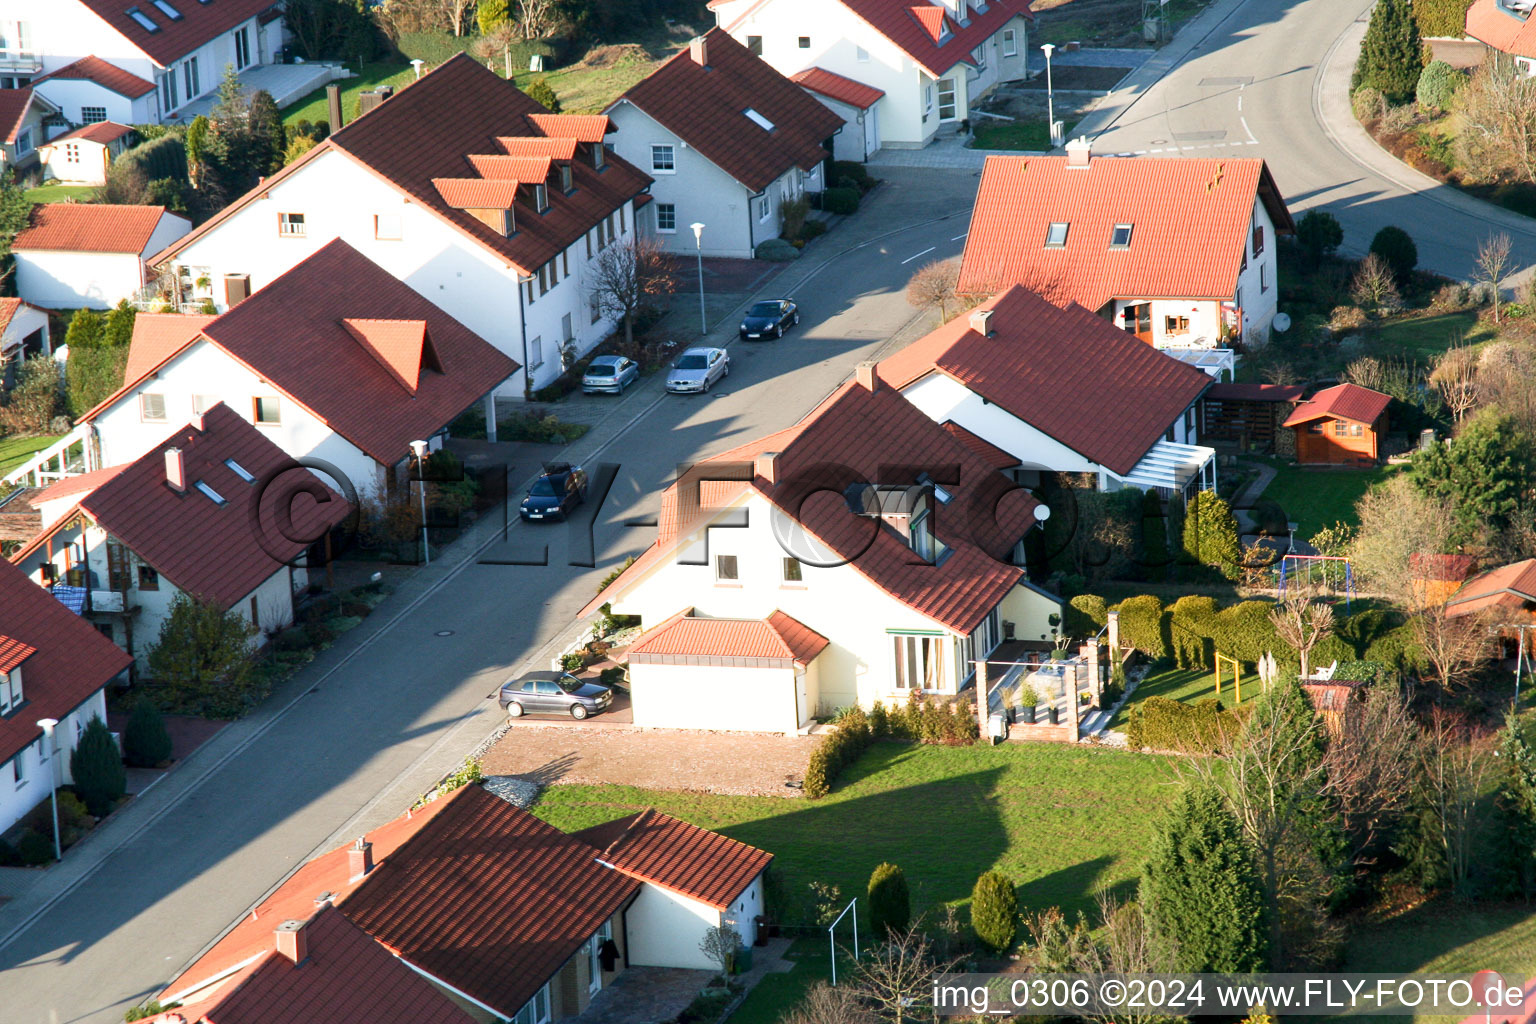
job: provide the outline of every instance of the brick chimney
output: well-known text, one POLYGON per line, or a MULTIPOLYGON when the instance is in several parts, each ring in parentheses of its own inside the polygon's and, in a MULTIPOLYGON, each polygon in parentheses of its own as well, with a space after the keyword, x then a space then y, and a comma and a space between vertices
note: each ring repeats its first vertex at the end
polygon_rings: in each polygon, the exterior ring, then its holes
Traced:
POLYGON ((762 478, 769 483, 777 483, 780 452, 762 452, 755 457, 754 464, 755 475, 762 478))
POLYGON ((296 965, 303 963, 307 958, 307 936, 305 932, 306 921, 286 920, 275 931, 275 947, 278 952, 296 965))
POLYGON ((186 486, 184 458, 182 451, 178 448, 173 447, 165 450, 165 464, 166 480, 171 489, 179 493, 184 493, 186 486))
POLYGON ((373 869, 372 845, 365 838, 359 837, 348 851, 349 882, 355 882, 361 879, 373 869))
POLYGON ((878 378, 876 370, 877 364, 872 361, 866 361, 858 364, 856 368, 856 379, 858 384, 870 392, 878 391, 878 378))
POLYGON ((698 65, 708 67, 707 39, 701 35, 692 39, 690 43, 690 57, 698 65))
POLYGON ((984 337, 991 337, 990 322, 994 311, 987 309, 977 309, 970 313, 969 321, 972 330, 984 337))
POLYGON ((1067 167, 1088 167, 1091 160, 1092 146, 1086 136, 1081 136, 1066 143, 1067 167))

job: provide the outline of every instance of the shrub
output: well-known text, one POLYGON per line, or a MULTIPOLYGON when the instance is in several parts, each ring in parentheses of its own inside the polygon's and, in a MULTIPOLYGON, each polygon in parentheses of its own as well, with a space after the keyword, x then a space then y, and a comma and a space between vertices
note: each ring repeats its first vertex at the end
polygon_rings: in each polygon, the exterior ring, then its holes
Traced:
POLYGON ((69 415, 77 420, 122 386, 129 348, 101 346, 70 350, 65 379, 65 406, 69 415))
POLYGON ((888 935, 905 933, 910 923, 910 900, 908 886, 902 869, 897 865, 886 862, 878 865, 873 871, 869 879, 867 893, 871 926, 877 941, 882 940, 888 935))
POLYGON ((871 739, 880 739, 887 738, 890 734, 890 722, 888 712, 884 705, 876 700, 868 716, 868 722, 871 739))
POLYGON ((1409 0, 1380 0, 1373 9, 1355 71, 1361 85, 1378 88, 1389 101, 1401 103, 1413 98, 1423 62, 1418 28, 1413 19, 1409 0))
POLYGON ((1381 257, 1392 270, 1399 281, 1406 282, 1412 270, 1416 267, 1418 255, 1415 244, 1406 231, 1395 226, 1388 225, 1379 230, 1372 240, 1369 251, 1381 257))
POLYGON ((54 844, 51 836, 29 828, 21 834, 16 843, 16 853, 23 865, 36 866, 51 863, 54 858, 54 844))
POLYGON ((1336 217, 1327 211, 1313 209, 1309 211, 1296 222, 1296 239, 1298 244, 1307 254, 1314 264, 1336 251, 1343 240, 1343 230, 1336 217))
POLYGON ((1212 597, 1186 594, 1169 607, 1169 632, 1171 652, 1177 666, 1182 669, 1211 667, 1213 660, 1213 639, 1218 606, 1212 597))
POLYGON ((58 411, 60 394, 60 376, 58 364, 49 356, 39 354, 27 359, 17 372, 16 383, 9 393, 8 403, 0 407, 0 433, 41 434, 49 429, 58 411))
POLYGON ((1133 646, 1155 661, 1169 655, 1169 648, 1163 604, 1157 597, 1150 595, 1138 595, 1124 600, 1118 605, 1120 638, 1122 645, 1133 646))
POLYGON ((186 150, 183 133, 171 132, 128 149, 113 160, 113 168, 134 168, 141 172, 145 180, 170 179, 183 182, 187 180, 186 150))
POLYGON ((821 236, 826 233, 828 229, 824 221, 811 219, 805 221, 800 230, 799 237, 803 240, 808 241, 821 236))
POLYGON ((612 688, 622 686, 625 682, 625 669, 620 666, 612 666, 602 670, 599 674, 599 682, 603 685, 612 688))
POLYGON ((1380 119, 1384 114, 1386 107, 1385 99, 1380 91, 1372 87, 1364 86, 1355 91, 1351 98, 1352 110, 1356 119, 1363 123, 1371 123, 1380 119))
POLYGON ((803 199, 787 200, 780 204, 779 213, 781 224, 781 237, 793 241, 801 238, 810 210, 809 201, 803 199))
POLYGON ((170 760, 172 753, 172 742, 160 712, 148 698, 141 697, 134 706, 124 731, 123 738, 125 758, 128 764, 138 767, 153 767, 170 760))
POLYGON ((1170 750, 1183 753, 1208 754, 1221 751, 1225 745, 1225 737, 1235 734, 1239 721, 1235 714, 1224 710, 1219 700, 1206 699, 1190 704, 1158 696, 1150 696, 1131 705, 1127 729, 1127 742, 1134 749, 1170 750))
POLYGON ((106 725, 100 718, 96 716, 86 727, 70 757, 70 770, 75 790, 91 813, 97 817, 103 817, 111 812, 116 802, 126 791, 126 774, 118 747, 106 725))
POLYGON ((8 841, 0 838, 0 867, 11 867, 22 866, 23 863, 15 847, 8 841))
POLYGON ((811 753, 803 783, 803 793, 809 799, 819 799, 827 795, 830 791, 833 773, 829 771, 829 760, 824 741, 811 753))
POLYGON ((529 83, 523 90, 528 97, 554 113, 561 113, 561 105, 557 95, 545 78, 538 78, 529 83))
POLYGON ((582 654, 577 652, 573 652, 562 655, 561 662, 562 669, 567 672, 574 673, 579 672, 586 667, 586 657, 582 654))
POLYGON ((1471 0, 1414 0, 1412 8, 1420 36, 1424 38, 1460 38, 1464 35, 1466 16, 1471 0))
POLYGON ((1086 638, 1094 636, 1107 624, 1107 609, 1105 600, 1097 595, 1083 594, 1075 596, 1068 601, 1064 611, 1064 628, 1068 636, 1086 638))
POLYGON ((1012 946, 1019 920, 1016 891, 1012 883, 1003 875, 994 871, 988 871, 979 876, 973 890, 970 910, 972 927, 978 939, 989 948, 1002 953, 1012 946))
MULTIPOLYGON (((166 684, 168 693, 180 708, 217 717, 237 717, 265 696, 265 680, 253 670, 249 646, 257 628, 237 611, 225 609, 178 594, 147 657, 150 678, 166 684)), ((309 628, 312 634, 317 624, 311 624, 309 628)))
POLYGON ((850 215, 857 211, 860 199, 858 190, 854 188, 846 188, 836 187, 826 189, 822 195, 822 208, 828 212, 841 215, 850 215))
POLYGON ((1360 330, 1366 327, 1369 323, 1369 318, 1365 311, 1357 306, 1345 306, 1341 305, 1334 308, 1331 313, 1328 324, 1330 330, 1338 334, 1360 330))
POLYGON ((65 337, 65 343, 73 353, 81 349, 102 346, 105 337, 106 319, 102 312, 89 308, 80 308, 72 315, 65 337))
POLYGON ((755 258, 774 262, 786 262, 798 258, 800 251, 784 239, 772 238, 764 241, 758 245, 754 251, 755 258))
POLYGON ((846 178, 851 180, 862 190, 867 190, 871 185, 871 179, 864 164, 853 161, 834 161, 831 167, 830 180, 839 181, 846 178))
POLYGON ((1400 675, 1422 672, 1428 665, 1424 652, 1416 640, 1411 625, 1402 625, 1384 634, 1372 641, 1363 653, 1363 660, 1383 664, 1400 675))
POLYGON ((1425 67, 1420 77, 1416 91, 1416 100, 1419 106, 1436 111, 1448 110, 1452 100, 1465 78, 1463 74, 1444 61, 1435 60, 1425 67))
POLYGON ((1189 504, 1184 524, 1183 549, 1186 556, 1197 564, 1214 567, 1230 577, 1238 576, 1241 555, 1237 522, 1228 502, 1211 491, 1200 491, 1189 504))
POLYGON ((1255 600, 1241 602, 1223 609, 1217 614, 1213 628, 1213 636, 1218 650, 1243 662, 1256 663, 1263 654, 1272 652, 1281 658, 1289 648, 1279 640, 1270 616, 1273 603, 1255 600))

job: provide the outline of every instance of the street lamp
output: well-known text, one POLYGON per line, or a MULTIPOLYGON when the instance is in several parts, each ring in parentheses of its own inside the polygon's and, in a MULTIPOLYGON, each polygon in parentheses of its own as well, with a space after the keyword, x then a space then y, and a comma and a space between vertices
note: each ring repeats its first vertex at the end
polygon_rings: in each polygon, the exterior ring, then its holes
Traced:
POLYGON ((57 768, 56 764, 58 755, 55 729, 59 723, 57 719, 45 718, 37 721, 37 725, 42 729, 49 746, 50 795, 52 802, 53 836, 56 861, 62 861, 62 855, 57 804, 57 768))
POLYGON ((702 232, 706 225, 701 222, 695 222, 690 225, 696 241, 698 272, 701 325, 701 334, 707 334, 707 322, 705 310, 704 280, 702 273, 702 232))
POLYGON ((1055 124, 1053 102, 1053 91, 1051 65, 1051 59, 1055 44, 1047 43, 1041 46, 1046 60, 1048 107, 1048 131, 1053 149, 1056 144, 1055 124))
POLYGON ((422 520, 422 536, 424 560, 424 565, 430 565, 430 556, 425 497, 425 486, 424 467, 428 446, 428 442, 424 440, 416 440, 409 443, 417 461, 417 472, 420 485, 420 496, 422 520))

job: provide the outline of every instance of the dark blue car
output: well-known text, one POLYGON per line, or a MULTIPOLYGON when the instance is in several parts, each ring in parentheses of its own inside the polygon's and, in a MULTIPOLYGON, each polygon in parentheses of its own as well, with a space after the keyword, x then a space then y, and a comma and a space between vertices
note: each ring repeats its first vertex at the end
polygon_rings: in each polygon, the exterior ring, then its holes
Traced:
POLYGON ((768 300, 755 303, 747 312, 739 328, 739 337, 749 340, 781 337, 787 328, 799 323, 798 308, 794 300, 786 299, 768 300))
POLYGON ((564 518, 574 507, 584 502, 587 486, 587 475, 581 467, 562 463, 547 466, 545 473, 535 481, 520 506, 521 519, 535 521, 564 518))

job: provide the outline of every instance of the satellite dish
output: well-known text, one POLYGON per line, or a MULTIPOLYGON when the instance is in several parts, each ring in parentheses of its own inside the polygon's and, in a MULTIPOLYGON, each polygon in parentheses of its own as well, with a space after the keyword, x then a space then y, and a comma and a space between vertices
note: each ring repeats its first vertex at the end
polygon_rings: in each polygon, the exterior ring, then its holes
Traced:
POLYGON ((1049 519, 1051 514, 1050 508, 1043 504, 1038 504, 1034 511, 1034 517, 1038 522, 1043 522, 1049 519))
POLYGON ((1278 333, 1283 333, 1288 330, 1291 325, 1291 319, 1288 314, 1281 312, 1275 315, 1272 322, 1273 329, 1278 333))

